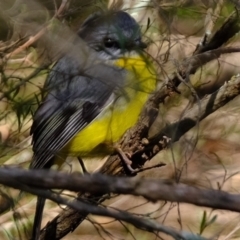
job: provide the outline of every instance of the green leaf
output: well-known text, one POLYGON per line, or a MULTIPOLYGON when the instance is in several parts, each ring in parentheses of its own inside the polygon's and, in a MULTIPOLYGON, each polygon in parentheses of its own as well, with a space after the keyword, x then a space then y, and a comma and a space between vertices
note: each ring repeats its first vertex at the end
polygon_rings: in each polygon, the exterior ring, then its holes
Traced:
POLYGON ((203 215, 202 220, 200 226, 200 233, 198 234, 202 234, 206 226, 207 218, 207 214, 205 210, 203 213, 203 215))

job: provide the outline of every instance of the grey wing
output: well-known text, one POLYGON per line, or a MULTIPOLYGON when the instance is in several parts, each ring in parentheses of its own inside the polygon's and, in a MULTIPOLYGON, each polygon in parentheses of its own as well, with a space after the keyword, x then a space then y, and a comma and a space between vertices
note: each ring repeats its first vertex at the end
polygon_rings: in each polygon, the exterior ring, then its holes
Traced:
MULTIPOLYGON (((74 136, 77 133, 98 116, 98 115, 111 99, 114 91, 113 87, 95 78, 88 77, 67 71, 67 68, 63 68, 61 59, 55 66, 50 74, 45 86, 49 88, 47 96, 35 114, 31 130, 34 155, 30 168, 44 168, 57 152, 63 148, 74 136)), ((73 68, 71 64, 71 72, 73 68)))

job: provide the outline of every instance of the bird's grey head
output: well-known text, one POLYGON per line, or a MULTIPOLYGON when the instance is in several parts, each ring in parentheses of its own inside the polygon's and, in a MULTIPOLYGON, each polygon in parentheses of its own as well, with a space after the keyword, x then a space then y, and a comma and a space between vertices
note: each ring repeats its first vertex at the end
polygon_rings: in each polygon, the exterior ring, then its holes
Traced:
POLYGON ((114 11, 116 12, 100 13, 96 13, 87 18, 81 27, 78 33, 80 37, 86 41, 89 46, 99 53, 99 56, 105 59, 116 58, 123 54, 127 52, 142 50, 146 47, 146 44, 142 42, 141 32, 138 23, 128 14, 122 11, 114 11))

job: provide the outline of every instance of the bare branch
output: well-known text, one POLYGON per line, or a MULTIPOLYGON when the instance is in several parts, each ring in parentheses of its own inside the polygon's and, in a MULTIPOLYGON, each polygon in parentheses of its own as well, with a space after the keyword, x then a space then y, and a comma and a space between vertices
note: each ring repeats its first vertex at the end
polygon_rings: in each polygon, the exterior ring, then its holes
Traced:
POLYGON ((224 44, 230 39, 237 33, 240 31, 239 17, 239 13, 237 9, 235 12, 234 12, 229 16, 221 27, 212 37, 206 44, 196 49, 195 54, 197 54, 211 50, 216 49, 220 47, 224 44))
MULTIPOLYGON (((216 209, 230 210, 231 211, 240 212, 240 194, 232 194, 222 191, 211 189, 203 189, 187 185, 182 183, 176 184, 175 182, 168 180, 142 179, 135 178, 106 176, 101 174, 83 175, 77 173, 69 174, 51 170, 28 170, 8 167, 6 168, 0 168, 0 183, 12 187, 32 193, 52 200, 58 203, 67 205, 71 207, 69 203, 58 201, 56 197, 57 194, 42 190, 43 189, 55 189, 66 190, 96 194, 107 194, 111 193, 132 195, 137 196, 141 196, 153 202, 160 200, 166 201, 190 203, 195 205, 209 207, 216 209)), ((94 214, 98 214, 95 211, 94 214)))
POLYGON ((217 19, 220 14, 220 12, 223 6, 223 0, 221 0, 216 3, 216 5, 214 10, 214 12, 212 8, 209 8, 206 13, 205 22, 204 24, 205 30, 204 36, 202 38, 200 42, 197 46, 197 50, 201 51, 200 48, 203 48, 209 41, 209 37, 212 33, 213 28, 215 23, 217 19))
MULTIPOLYGON (((229 205, 240 212, 240 196, 235 197, 234 195, 214 190, 202 190, 182 184, 177 185, 173 183, 157 180, 143 180, 137 179, 112 177, 98 174, 89 175, 71 174, 61 173, 56 171, 36 170, 26 170, 7 167, 9 168, 0 168, 0 183, 12 187, 49 199, 59 204, 63 204, 84 214, 92 214, 110 217, 127 222, 140 229, 155 233, 161 232, 169 235, 176 239, 203 239, 202 237, 186 232, 178 232, 171 228, 161 225, 154 221, 134 216, 127 212, 114 209, 108 209, 91 204, 86 201, 80 200, 69 201, 58 194, 48 191, 52 188, 57 189, 65 189, 73 191, 78 191, 87 192, 95 194, 113 193, 124 194, 129 194, 138 196, 142 196, 149 200, 154 201, 160 199, 177 201, 178 200, 188 202, 192 200, 197 202, 197 205, 201 205, 204 203, 208 206, 215 206, 214 203, 224 209, 229 205), (189 194, 193 194, 193 198, 189 198, 189 194), (212 201, 213 196, 216 201, 212 201), (45 188, 46 190, 41 190, 45 188), (228 204, 226 205, 226 200, 228 204)), ((62 238, 55 231, 54 239, 62 238)), ((44 231, 40 238, 44 240, 44 231)))

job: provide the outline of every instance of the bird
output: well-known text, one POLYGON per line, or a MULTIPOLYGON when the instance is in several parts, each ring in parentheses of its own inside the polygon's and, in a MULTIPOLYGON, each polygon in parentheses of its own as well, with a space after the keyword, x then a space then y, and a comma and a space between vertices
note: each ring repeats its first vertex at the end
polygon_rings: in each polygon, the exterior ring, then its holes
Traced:
MULTIPOLYGON (((126 131, 136 123, 145 103, 156 87, 156 72, 151 62, 143 50, 148 46, 143 42, 140 26, 130 14, 119 10, 109 10, 91 14, 82 24, 77 34, 77 38, 81 39, 94 54, 96 63, 89 67, 84 66, 83 61, 79 62, 68 52, 60 58, 51 69, 44 86, 45 92, 41 102, 33 117, 33 122, 30 132, 32 139, 33 157, 29 169, 50 169, 55 162, 63 163, 68 156, 78 157, 81 163, 83 157, 106 156, 116 151, 125 159, 126 164, 131 171, 131 162, 126 160, 125 155, 117 145, 117 141, 123 136, 126 131)), ((45 199, 38 196, 31 240, 35 240, 39 238, 45 199)))

